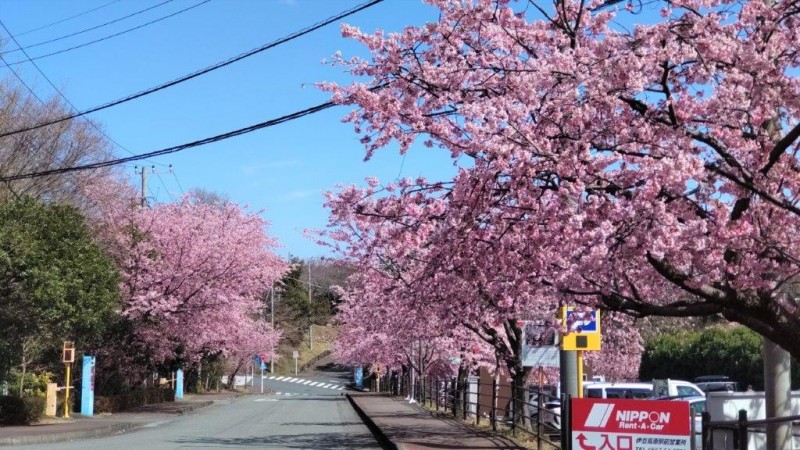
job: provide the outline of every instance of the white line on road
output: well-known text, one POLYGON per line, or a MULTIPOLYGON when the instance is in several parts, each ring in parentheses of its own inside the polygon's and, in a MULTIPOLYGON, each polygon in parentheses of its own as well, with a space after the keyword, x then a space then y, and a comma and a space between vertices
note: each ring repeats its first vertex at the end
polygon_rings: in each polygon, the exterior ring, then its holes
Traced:
POLYGON ((318 382, 314 382, 309 385, 311 386, 318 386, 322 384, 318 382))
POLYGON ((320 386, 324 388, 328 388, 332 385, 328 384, 324 384, 326 385, 324 385, 320 386))
POLYGON ((279 381, 283 381, 286 377, 282 376, 280 377, 279 377, 275 380, 279 381))
POLYGON ((273 380, 277 377, 273 376, 269 376, 269 378, 267 379, 273 380))
POLYGON ((313 381, 310 380, 308 380, 302 383, 303 385, 307 385, 313 381))

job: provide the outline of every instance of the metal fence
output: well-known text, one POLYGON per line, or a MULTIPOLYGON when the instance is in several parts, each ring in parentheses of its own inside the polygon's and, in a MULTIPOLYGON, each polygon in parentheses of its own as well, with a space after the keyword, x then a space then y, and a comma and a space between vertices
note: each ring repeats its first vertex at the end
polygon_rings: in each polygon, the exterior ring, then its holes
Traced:
POLYGON ((705 450, 730 448, 736 450, 744 450, 749 448, 751 440, 755 440, 753 447, 764 448, 766 439, 766 429, 768 425, 800 422, 800 415, 763 419, 748 420, 747 410, 739 410, 738 420, 720 421, 711 421, 709 412, 702 412, 702 449, 705 450))
POLYGON ((516 407, 513 387, 506 385, 501 388, 495 380, 490 383, 481 383, 478 377, 469 377, 460 384, 456 378, 443 379, 437 378, 419 378, 410 383, 408 378, 396 373, 390 373, 370 380, 372 389, 392 395, 405 397, 438 412, 447 414, 463 420, 474 420, 477 425, 488 423, 495 432, 500 428, 509 429, 512 434, 525 433, 536 439, 539 449, 544 442, 555 448, 561 449, 561 402, 559 398, 544 390, 534 386, 526 390, 522 396, 526 400, 521 409, 516 407), (523 417, 515 417, 515 411, 524 410, 523 417))

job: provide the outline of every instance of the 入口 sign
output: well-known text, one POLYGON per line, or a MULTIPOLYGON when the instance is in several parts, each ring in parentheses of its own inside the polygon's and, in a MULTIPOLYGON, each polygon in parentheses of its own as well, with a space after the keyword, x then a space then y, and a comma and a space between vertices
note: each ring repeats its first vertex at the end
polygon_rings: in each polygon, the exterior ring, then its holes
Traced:
POLYGON ((574 398, 571 404, 572 433, 571 439, 574 450, 690 450, 691 440, 690 410, 688 402, 657 400, 574 398))

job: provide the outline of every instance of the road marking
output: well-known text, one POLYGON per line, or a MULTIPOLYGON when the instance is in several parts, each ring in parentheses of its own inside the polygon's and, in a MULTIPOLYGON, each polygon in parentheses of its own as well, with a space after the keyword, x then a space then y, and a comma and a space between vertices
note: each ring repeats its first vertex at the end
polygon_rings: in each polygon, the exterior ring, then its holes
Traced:
POLYGON ((339 390, 344 390, 344 386, 342 386, 337 389, 339 390))
POLYGON ((320 387, 327 388, 328 388, 332 385, 328 384, 326 384, 320 387))
POLYGON ((292 382, 294 383, 298 381, 298 379, 296 378, 290 378, 284 381, 292 382))
POLYGON ((312 386, 317 386, 321 384, 322 383, 317 382, 313 382, 309 385, 312 386))
POLYGON ((273 376, 269 376, 269 378, 267 379, 273 380, 277 377, 273 376))
POLYGON ((255 402, 263 402, 268 400, 265 398, 261 398, 253 400, 255 402))
POLYGON ((279 377, 275 380, 279 381, 283 381, 286 377, 282 376, 280 377, 279 377))
POLYGON ((302 383, 303 385, 307 385, 313 381, 310 380, 308 380, 302 383))

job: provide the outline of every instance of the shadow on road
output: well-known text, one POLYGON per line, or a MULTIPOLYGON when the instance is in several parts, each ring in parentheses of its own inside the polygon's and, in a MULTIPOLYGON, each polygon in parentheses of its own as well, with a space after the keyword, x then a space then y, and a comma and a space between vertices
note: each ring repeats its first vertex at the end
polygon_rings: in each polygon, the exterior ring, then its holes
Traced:
POLYGON ((232 447, 287 448, 342 449, 375 448, 375 440, 370 436, 361 437, 338 433, 319 433, 317 434, 293 435, 278 435, 270 436, 226 438, 212 437, 206 437, 190 438, 174 440, 175 444, 188 445, 232 447))

